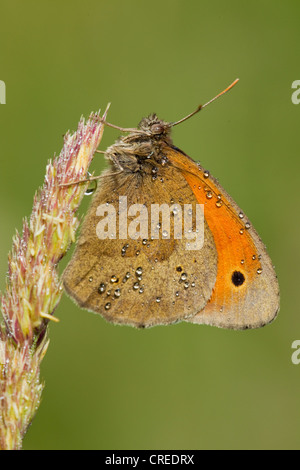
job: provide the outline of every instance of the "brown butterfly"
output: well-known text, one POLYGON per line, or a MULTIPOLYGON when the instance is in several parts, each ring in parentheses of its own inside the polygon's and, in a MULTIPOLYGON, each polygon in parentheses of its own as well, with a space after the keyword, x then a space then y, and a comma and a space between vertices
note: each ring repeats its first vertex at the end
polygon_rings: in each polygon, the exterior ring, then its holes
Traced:
POLYGON ((265 247, 244 213, 211 175, 182 151, 173 145, 170 135, 171 128, 192 116, 233 87, 236 79, 227 89, 186 117, 174 123, 163 122, 154 114, 142 120, 137 129, 121 129, 128 132, 107 149, 105 155, 111 166, 101 175, 102 179, 84 221, 74 254, 64 273, 64 285, 68 294, 82 307, 100 314, 113 323, 144 327, 169 324, 183 320, 195 323, 235 329, 257 328, 269 323, 275 318, 279 309, 279 288, 275 272, 265 247), (201 249, 187 249, 187 240, 177 236, 175 223, 183 205, 193 213, 190 232, 195 234, 197 206, 202 205, 204 217, 202 222, 203 236, 201 249), (155 227, 160 236, 154 236, 148 219, 150 208, 163 206, 168 208, 171 222, 168 237, 164 237, 161 213, 155 227), (99 232, 107 224, 107 233, 99 237, 99 232))

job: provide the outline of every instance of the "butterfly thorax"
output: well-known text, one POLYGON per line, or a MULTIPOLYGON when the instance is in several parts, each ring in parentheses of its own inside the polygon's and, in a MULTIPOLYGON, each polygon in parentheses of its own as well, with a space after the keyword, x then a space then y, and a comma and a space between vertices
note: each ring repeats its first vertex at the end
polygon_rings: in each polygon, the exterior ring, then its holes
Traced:
POLYGON ((163 151, 165 147, 172 144, 170 133, 171 128, 169 123, 162 120, 158 119, 156 115, 152 113, 149 117, 142 119, 137 128, 132 131, 126 136, 122 136, 111 146, 106 150, 106 157, 111 163, 114 170, 120 170, 131 173, 150 173, 157 164, 167 165, 167 159, 163 151))

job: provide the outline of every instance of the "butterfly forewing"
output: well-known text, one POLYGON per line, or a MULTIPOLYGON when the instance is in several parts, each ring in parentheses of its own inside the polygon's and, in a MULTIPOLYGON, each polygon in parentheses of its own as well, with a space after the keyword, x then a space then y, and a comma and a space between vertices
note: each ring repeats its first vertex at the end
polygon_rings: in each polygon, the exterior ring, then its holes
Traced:
POLYGON ((190 204, 194 212, 197 201, 190 187, 181 174, 171 165, 158 168, 153 179, 153 172, 132 175, 124 173, 105 177, 94 197, 88 213, 84 220, 76 250, 64 274, 64 284, 67 291, 80 306, 103 315, 106 319, 115 323, 132 325, 140 327, 172 323, 193 316, 204 307, 211 296, 217 273, 217 254, 212 234, 204 220, 204 243, 201 250, 189 250, 187 246, 188 242, 185 238, 177 239, 175 220, 184 204, 190 204), (164 234, 164 221, 160 218, 156 228, 158 239, 151 236, 151 215, 152 205, 158 203, 170 208, 170 234, 164 234), (98 215, 105 213, 98 208, 110 210, 113 206, 116 216, 116 234, 111 233, 115 238, 99 239, 99 225, 104 218, 98 215), (144 213, 148 216, 148 233, 133 240, 128 234, 134 225, 139 236, 144 213), (140 209, 135 216, 130 216, 130 209, 138 204, 140 209), (127 210, 127 235, 124 239, 124 214, 127 210), (141 206, 148 210, 143 213, 141 206), (124 197, 128 205, 125 209, 124 197), (140 224, 136 224, 138 216, 140 224))

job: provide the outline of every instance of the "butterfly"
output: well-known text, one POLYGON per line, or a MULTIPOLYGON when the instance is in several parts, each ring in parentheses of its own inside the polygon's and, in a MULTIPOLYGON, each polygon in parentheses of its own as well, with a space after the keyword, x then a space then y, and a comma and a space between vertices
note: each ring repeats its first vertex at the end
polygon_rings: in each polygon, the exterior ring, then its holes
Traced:
POLYGON ((262 241, 244 213, 214 177, 185 153, 173 144, 171 137, 171 128, 188 119, 234 86, 237 80, 210 101, 179 121, 171 123, 161 120, 154 114, 142 120, 136 129, 124 129, 107 124, 127 132, 105 151, 105 156, 109 163, 109 169, 105 170, 83 223, 75 251, 63 275, 65 289, 80 307, 100 314, 109 322, 134 326, 139 328, 170 324, 182 321, 234 329, 260 328, 275 319, 279 309, 279 286, 271 260, 262 241), (200 249, 187 249, 187 240, 176 235, 176 217, 183 214, 183 205, 192 212, 190 231, 195 235, 197 206, 202 207, 202 241, 200 249), (169 231, 164 230, 161 212, 157 215, 155 227, 149 225, 149 209, 166 207, 170 221, 169 231))

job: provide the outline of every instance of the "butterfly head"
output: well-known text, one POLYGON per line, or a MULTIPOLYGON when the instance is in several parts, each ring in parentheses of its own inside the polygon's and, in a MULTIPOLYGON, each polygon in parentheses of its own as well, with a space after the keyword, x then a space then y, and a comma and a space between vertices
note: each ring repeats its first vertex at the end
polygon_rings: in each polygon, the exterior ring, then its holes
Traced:
POLYGON ((163 155, 162 148, 168 145, 172 145, 172 141, 170 135, 171 127, 169 123, 159 119, 155 114, 150 114, 147 118, 143 118, 136 129, 126 129, 129 133, 120 137, 115 143, 106 150, 106 157, 113 163, 114 170, 122 170, 131 173, 148 173, 151 175, 152 170, 161 162, 163 155))
POLYGON ((139 130, 144 132, 147 136, 151 137, 155 137, 158 138, 167 136, 167 138, 170 134, 171 128, 170 123, 167 122, 159 119, 158 118, 156 114, 152 114, 147 117, 148 118, 143 118, 140 122, 138 126, 139 130))

